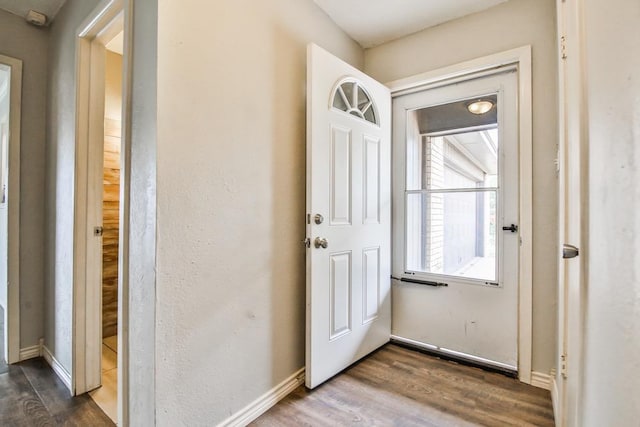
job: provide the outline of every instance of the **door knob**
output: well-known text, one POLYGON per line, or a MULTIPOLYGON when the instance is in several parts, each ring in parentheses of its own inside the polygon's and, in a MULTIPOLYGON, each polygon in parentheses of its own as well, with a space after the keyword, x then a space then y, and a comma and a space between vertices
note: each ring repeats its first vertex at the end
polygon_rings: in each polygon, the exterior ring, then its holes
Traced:
POLYGON ((568 259, 577 257, 579 254, 579 249, 573 245, 565 244, 563 246, 563 259, 568 259))
POLYGON ((315 248, 321 248, 326 249, 328 246, 328 241, 324 238, 317 237, 314 241, 314 244, 315 248))

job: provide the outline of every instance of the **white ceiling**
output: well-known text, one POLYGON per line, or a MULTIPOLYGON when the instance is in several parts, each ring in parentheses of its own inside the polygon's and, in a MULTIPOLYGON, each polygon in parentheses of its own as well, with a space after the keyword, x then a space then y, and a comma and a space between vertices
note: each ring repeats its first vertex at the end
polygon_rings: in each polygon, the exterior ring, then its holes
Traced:
POLYGON ((43 13, 48 16, 48 22, 52 21, 66 0, 0 0, 0 9, 3 9, 18 16, 25 17, 28 11, 32 9, 38 12, 43 13))
POLYGON ((341 28, 364 48, 372 47, 463 16, 478 12, 508 0, 314 0, 332 19, 341 28))

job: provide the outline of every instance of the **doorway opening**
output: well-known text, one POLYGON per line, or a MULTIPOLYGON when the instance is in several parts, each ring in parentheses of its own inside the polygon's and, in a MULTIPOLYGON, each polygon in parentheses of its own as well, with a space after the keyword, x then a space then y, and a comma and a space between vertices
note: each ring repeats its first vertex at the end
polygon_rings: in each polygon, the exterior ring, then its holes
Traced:
POLYGON ((120 182, 122 135, 122 97, 123 53, 123 30, 105 44, 104 59, 104 121, 102 205, 102 272, 101 309, 102 313, 101 336, 102 340, 101 353, 101 387, 90 392, 90 396, 113 421, 117 423, 118 343, 118 305, 120 207, 120 182))
POLYGON ((308 47, 307 118, 307 287, 306 387, 315 387, 390 340, 459 357, 516 376, 523 382, 531 384, 532 328, 532 207, 531 46, 495 54, 383 85, 313 44, 308 47), (377 105, 376 114, 366 117, 371 105, 377 105), (448 111, 463 110, 465 116, 451 115, 448 111))
POLYGON ((128 281, 122 272, 126 261, 126 214, 128 204, 123 196, 128 178, 122 172, 125 164, 126 136, 129 129, 127 99, 129 81, 127 53, 127 39, 129 32, 125 24, 126 9, 120 1, 104 0, 86 19, 77 37, 78 60, 77 91, 76 196, 74 251, 74 340, 72 391, 76 395, 88 392, 93 399, 116 424, 127 424, 127 378, 125 374, 128 361, 126 341, 123 337, 127 330, 127 308, 124 304, 128 281))
POLYGON ((394 170, 393 205, 393 233, 392 341, 451 358, 460 359, 511 375, 528 384, 532 383, 532 150, 531 115, 531 48, 525 46, 388 83, 393 99, 394 170), (460 111, 452 117, 467 117, 460 121, 450 119, 452 110, 460 111), (449 224, 443 219, 448 209, 449 224), (429 166, 435 166, 436 172, 430 173, 429 166), (483 307, 494 307, 488 310, 478 310, 483 307))
POLYGON ((407 344, 417 344, 422 348, 494 368, 515 376, 518 369, 518 257, 519 250, 517 74, 511 66, 495 74, 479 78, 472 76, 464 81, 395 98, 393 112, 399 127, 394 129, 395 144, 403 155, 395 160, 398 167, 405 170, 403 180, 394 184, 395 211, 404 219, 393 232, 402 249, 394 254, 396 269, 392 318, 394 339, 407 344))

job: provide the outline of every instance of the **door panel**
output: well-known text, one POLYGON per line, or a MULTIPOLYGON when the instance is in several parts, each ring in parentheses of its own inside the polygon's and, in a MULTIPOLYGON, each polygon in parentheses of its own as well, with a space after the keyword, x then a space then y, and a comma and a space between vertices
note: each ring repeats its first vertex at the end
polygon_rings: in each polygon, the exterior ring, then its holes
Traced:
POLYGON ((351 252, 344 252, 330 255, 331 306, 331 331, 330 340, 333 340, 347 333, 351 330, 351 321, 352 309, 351 302, 352 286, 351 279, 352 271, 351 252))
POLYGON ((380 140, 378 139, 365 136, 364 141, 364 220, 364 224, 379 224, 380 220, 380 140))
POLYGON ((350 129, 342 128, 332 127, 331 164, 331 225, 351 225, 351 210, 352 206, 351 191, 351 157, 352 153, 351 134, 350 129))
POLYGON ((307 252, 307 298, 306 385, 312 389, 388 341, 390 337, 390 93, 386 87, 315 45, 308 48, 307 161, 307 236, 309 240, 307 252))
POLYGON ((502 228, 519 223, 518 202, 519 169, 518 157, 517 74, 512 70, 495 75, 397 97, 393 102, 394 158, 401 159, 394 171, 394 217, 398 219, 394 229, 394 276, 406 280, 393 285, 393 337, 515 371, 518 365, 518 282, 519 234, 502 228), (495 104, 485 117, 468 116, 467 105, 478 99, 489 99, 495 104), (443 283, 447 286, 425 286, 443 283))
POLYGON ((364 293, 363 302, 363 324, 375 320, 377 316, 380 303, 380 285, 381 281, 380 272, 380 247, 363 249, 363 270, 364 274, 363 281, 363 289, 364 293))

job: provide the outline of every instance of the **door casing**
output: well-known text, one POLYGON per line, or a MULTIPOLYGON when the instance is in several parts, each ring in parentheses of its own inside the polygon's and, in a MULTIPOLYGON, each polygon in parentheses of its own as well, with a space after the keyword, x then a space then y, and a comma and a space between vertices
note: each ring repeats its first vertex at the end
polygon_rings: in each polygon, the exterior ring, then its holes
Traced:
POLYGON ((7 304, 6 323, 5 327, 7 335, 5 339, 6 345, 4 356, 8 364, 20 362, 20 225, 20 155, 21 133, 21 105, 22 83, 22 61, 8 56, 0 55, 0 63, 11 68, 10 83, 10 105, 8 153, 8 179, 7 198, 8 202, 7 269, 7 304))
MULTIPOLYGON (((532 105, 531 82, 531 45, 521 47, 472 60, 387 83, 391 91, 392 98, 408 94, 448 85, 466 80, 472 77, 479 77, 495 74, 498 67, 516 66, 518 74, 518 105, 519 169, 520 173, 518 206, 520 219, 519 224, 520 242, 518 282, 518 374, 520 381, 530 384, 532 375, 532 256, 533 249, 532 230, 532 205, 533 201, 532 180, 532 105)), ((394 236, 392 254, 403 254, 402 239, 398 239, 396 230, 404 230, 403 219, 394 217, 392 228, 394 236)), ((399 191, 393 187, 392 192, 399 191)))
POLYGON ((581 2, 576 0, 557 1, 557 17, 559 40, 558 51, 560 59, 558 63, 559 89, 558 107, 559 115, 558 162, 559 187, 558 234, 558 327, 556 363, 557 371, 552 380, 551 392, 557 426, 582 426, 581 394, 584 311, 588 264, 583 254, 587 251, 588 224, 587 220, 588 182, 588 149, 583 145, 588 132, 585 101, 585 89, 583 17, 581 2), (577 246, 581 252, 577 258, 564 260, 561 256, 564 243, 577 246))

